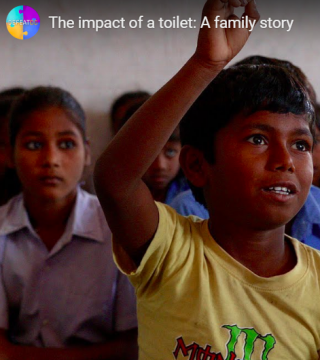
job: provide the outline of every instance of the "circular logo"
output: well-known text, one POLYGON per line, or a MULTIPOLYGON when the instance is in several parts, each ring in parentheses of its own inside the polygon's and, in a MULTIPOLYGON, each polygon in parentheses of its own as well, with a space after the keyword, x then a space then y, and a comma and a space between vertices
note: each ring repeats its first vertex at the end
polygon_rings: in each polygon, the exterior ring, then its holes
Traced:
POLYGON ((32 8, 28 6, 22 5, 14 8, 10 11, 7 17, 6 22, 7 28, 9 33, 14 37, 20 40, 28 39, 34 36, 38 31, 40 27, 40 18, 37 12, 32 8))

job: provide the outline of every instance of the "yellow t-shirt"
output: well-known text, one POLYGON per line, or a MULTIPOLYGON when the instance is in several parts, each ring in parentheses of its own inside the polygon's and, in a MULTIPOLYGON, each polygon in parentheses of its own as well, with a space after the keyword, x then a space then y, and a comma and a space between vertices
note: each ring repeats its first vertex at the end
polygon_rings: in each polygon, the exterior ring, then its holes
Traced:
POLYGON ((122 270, 127 273, 136 290, 138 311, 140 360, 170 360, 174 359, 203 360, 233 360, 237 359, 250 360, 317 360, 320 347, 320 252, 304 245, 295 239, 291 239, 298 261, 294 269, 283 275, 267 278, 257 276, 226 253, 212 238, 208 229, 208 222, 194 217, 185 218, 179 215, 172 209, 162 204, 157 204, 160 216, 158 229, 139 267, 135 270, 133 263, 119 246, 114 244, 115 259, 122 270))

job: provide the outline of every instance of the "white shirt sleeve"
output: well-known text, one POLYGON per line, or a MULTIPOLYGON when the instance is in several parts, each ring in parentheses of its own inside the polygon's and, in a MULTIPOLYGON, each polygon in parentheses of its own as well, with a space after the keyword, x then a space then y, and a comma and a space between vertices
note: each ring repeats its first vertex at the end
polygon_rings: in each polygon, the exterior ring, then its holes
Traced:
POLYGON ((116 292, 115 304, 114 319, 114 325, 115 331, 123 331, 138 327, 137 326, 136 301, 135 290, 130 282, 126 276, 118 271, 117 287, 116 292))

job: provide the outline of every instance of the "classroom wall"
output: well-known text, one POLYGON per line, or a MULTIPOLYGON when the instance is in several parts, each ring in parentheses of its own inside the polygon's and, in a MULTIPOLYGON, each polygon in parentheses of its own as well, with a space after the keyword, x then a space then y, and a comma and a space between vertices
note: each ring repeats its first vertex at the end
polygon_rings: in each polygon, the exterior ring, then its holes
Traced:
MULTIPOLYGON (((115 0, 83 2, 75 1, 56 1, 51 3, 30 0, 27 5, 37 10, 41 19, 40 31, 31 39, 22 41, 13 38, 7 31, 5 25, 6 16, 15 5, 8 1, 1 1, 0 12, 3 25, 0 29, 0 53, 1 79, 0 88, 15 86, 33 87, 39 84, 60 86, 72 92, 85 108, 88 116, 88 126, 94 161, 111 138, 108 113, 111 102, 121 93, 129 90, 144 89, 154 92, 177 71, 194 51, 198 29, 158 29, 147 29, 144 22, 143 29, 102 29, 97 32, 93 29, 64 29, 52 28, 52 21, 48 16, 60 16, 64 19, 74 19, 77 26, 78 17, 89 19, 119 19, 123 17, 127 22, 143 14, 144 20, 153 19, 157 22, 159 18, 170 19, 178 15, 183 19, 192 18, 200 20, 200 14, 204 1, 179 0, 143 1, 115 0)), ((257 54, 291 60, 305 72, 313 84, 318 94, 320 94, 319 62, 320 46, 319 36, 320 28, 318 17, 320 10, 320 2, 312 0, 296 1, 257 0, 262 19, 295 20, 290 32, 285 29, 261 29, 258 25, 246 46, 234 61, 249 55, 257 54)))

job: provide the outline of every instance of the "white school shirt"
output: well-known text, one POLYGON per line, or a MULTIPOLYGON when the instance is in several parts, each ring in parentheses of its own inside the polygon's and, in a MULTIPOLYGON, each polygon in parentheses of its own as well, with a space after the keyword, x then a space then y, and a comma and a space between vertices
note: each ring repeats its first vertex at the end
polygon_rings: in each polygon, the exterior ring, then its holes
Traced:
POLYGON ((18 195, 0 208, 0 328, 9 330, 12 340, 20 344, 49 347, 62 347, 105 342, 113 332, 123 331, 137 327, 135 295, 133 288, 125 276, 118 271, 112 259, 111 234, 97 198, 79 189, 77 195, 76 204, 68 221, 65 232, 50 252, 31 226, 24 204, 22 194, 18 195))

